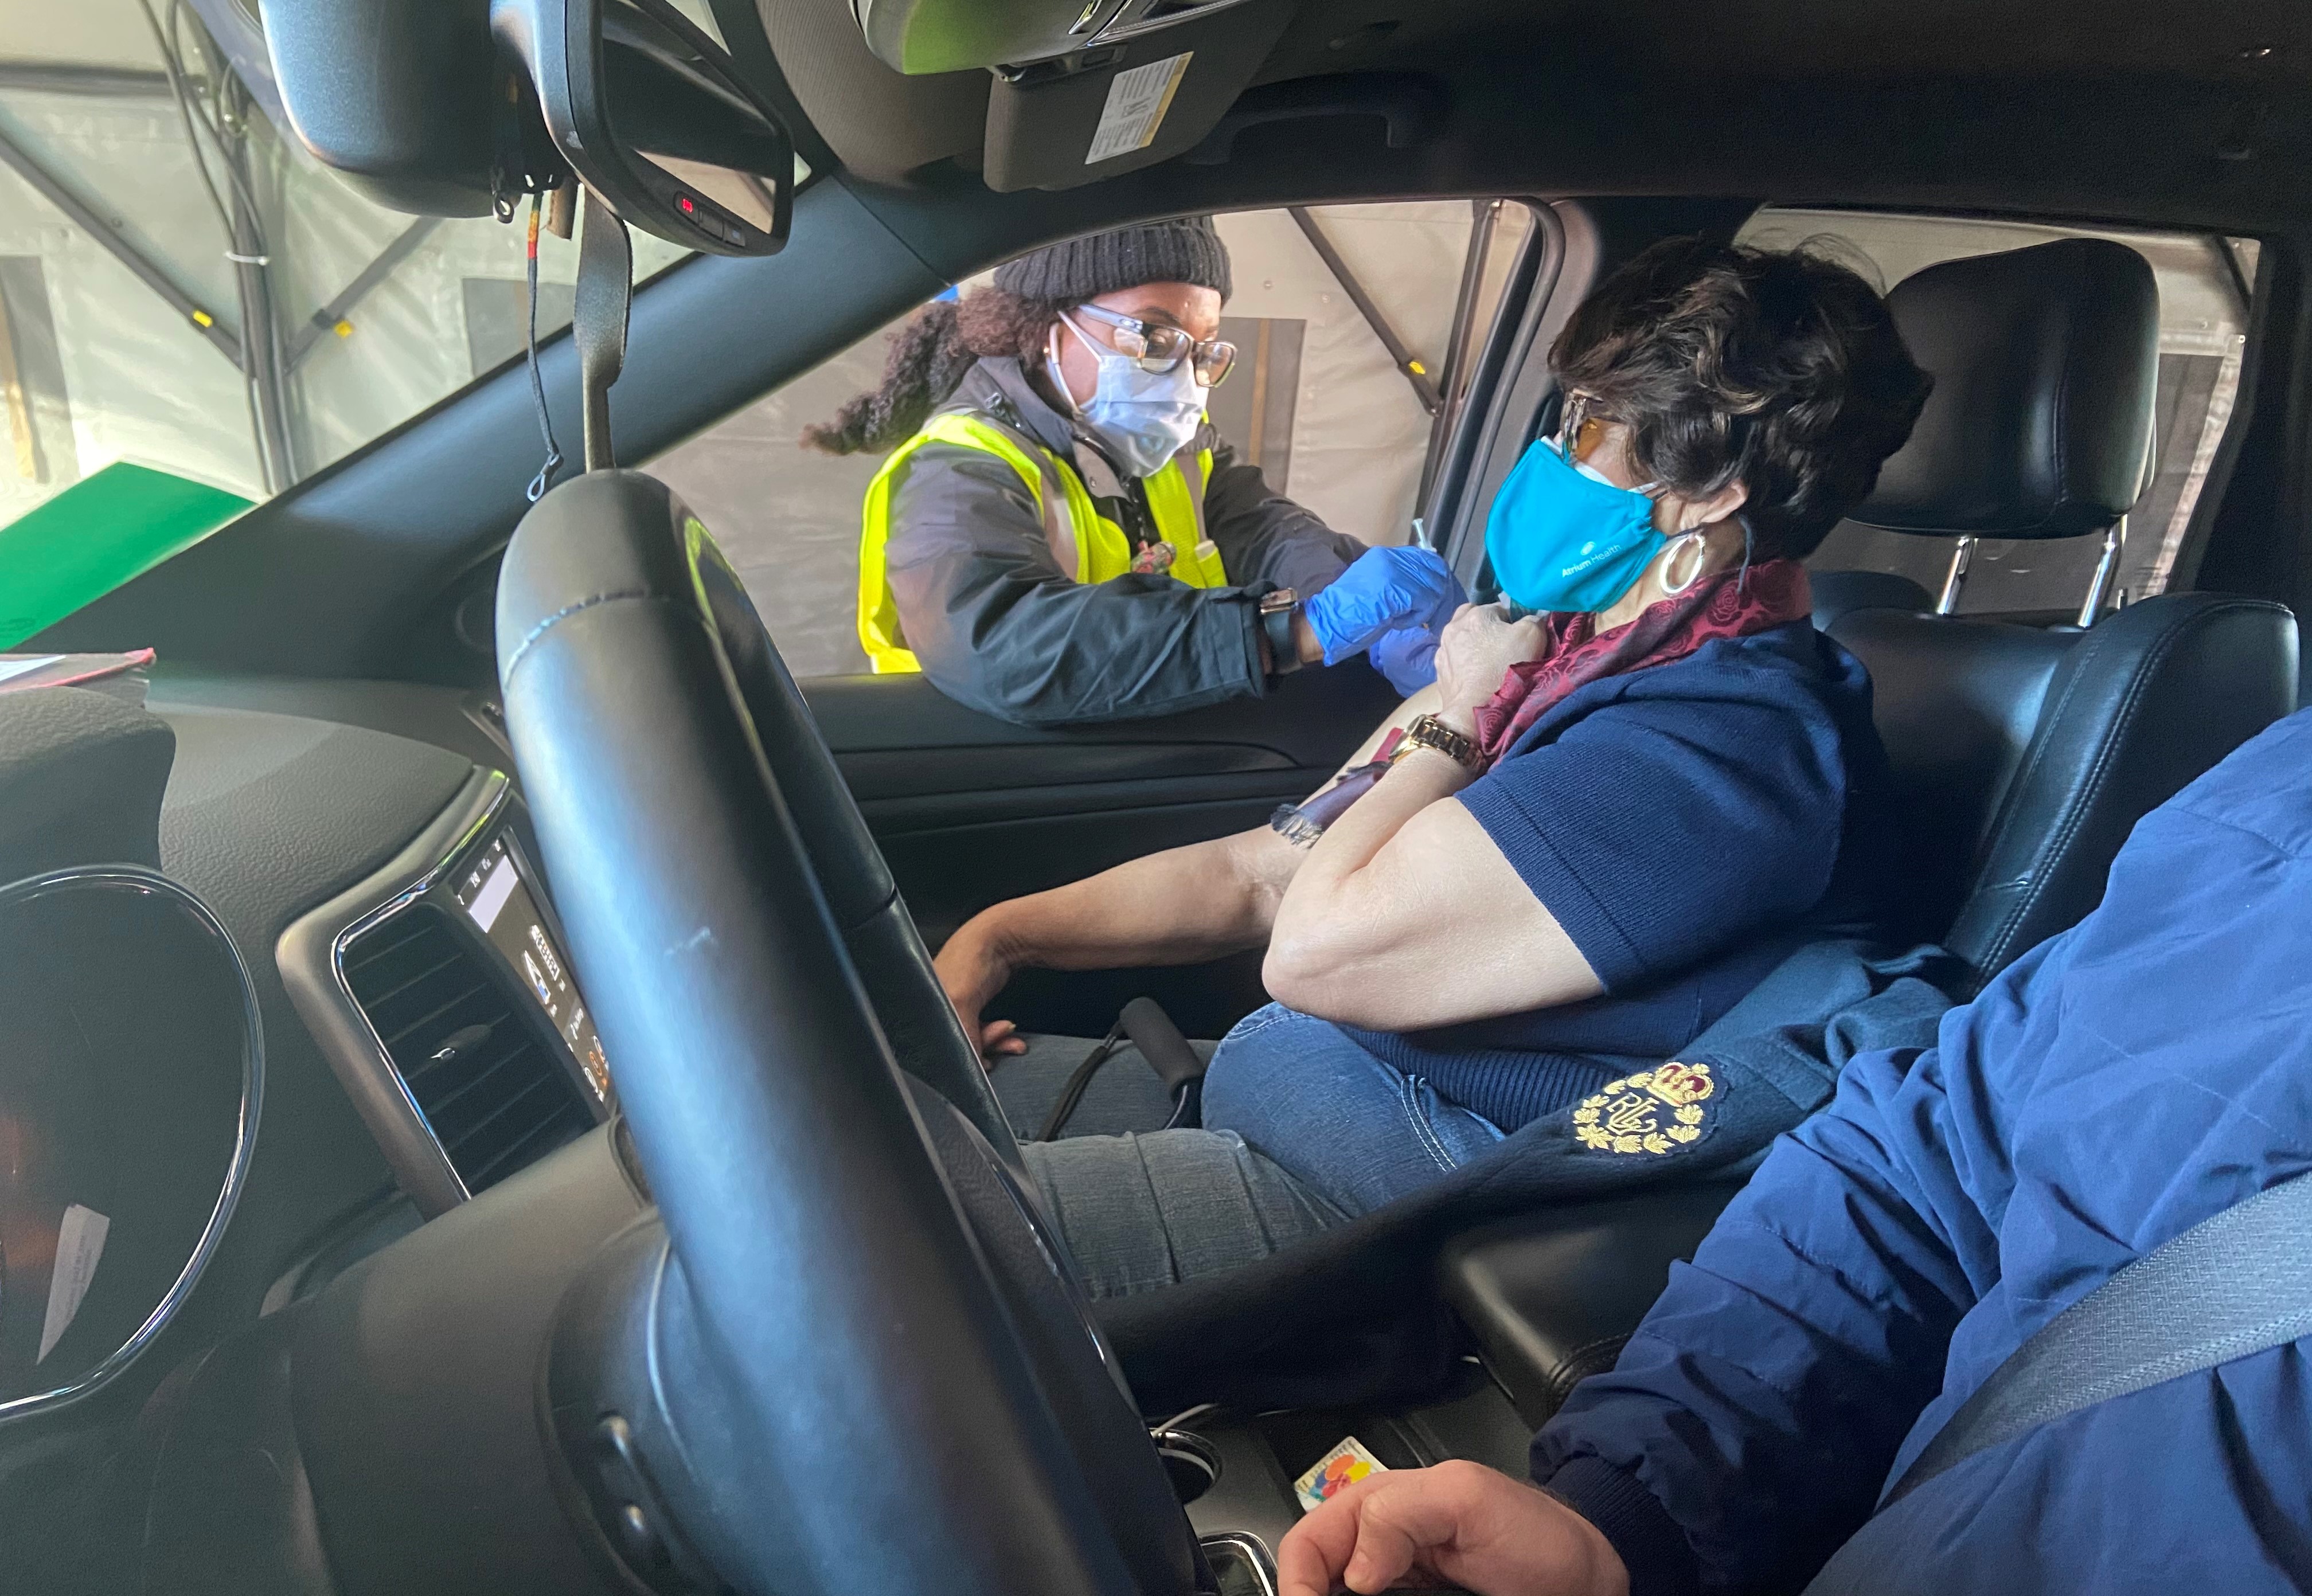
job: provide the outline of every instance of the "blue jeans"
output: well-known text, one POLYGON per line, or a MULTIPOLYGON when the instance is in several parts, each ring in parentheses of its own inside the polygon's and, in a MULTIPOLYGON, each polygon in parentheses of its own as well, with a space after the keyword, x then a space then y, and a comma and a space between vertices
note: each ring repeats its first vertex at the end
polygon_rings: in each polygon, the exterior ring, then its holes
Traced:
POLYGON ((1349 1216, 1361 1215, 1425 1186, 1503 1139, 1504 1133, 1486 1119, 1444 1100, 1421 1077, 1405 1074, 1360 1046, 1333 1025, 1273 1003, 1244 1019, 1223 1039, 1211 1061, 1204 1088, 1202 1121, 1208 1129, 1234 1131, 1325 1200, 1349 1216))

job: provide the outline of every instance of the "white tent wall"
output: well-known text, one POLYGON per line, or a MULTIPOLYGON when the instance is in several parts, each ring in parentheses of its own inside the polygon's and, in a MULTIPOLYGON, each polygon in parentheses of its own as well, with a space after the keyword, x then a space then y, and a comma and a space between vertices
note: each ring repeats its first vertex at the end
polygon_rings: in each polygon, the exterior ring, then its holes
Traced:
MULTIPOLYGON (((225 356, 92 238, 8 170, 0 170, 0 257, 37 260, 60 361, 76 472, 68 478, 54 467, 30 480, 13 467, 13 451, 0 458, 0 525, 15 519, 78 479, 119 459, 135 460, 254 498, 259 496, 258 472, 241 377, 225 356)), ((223 257, 223 235, 194 175, 174 109, 165 99, 127 100, 13 92, 0 105, 0 131, 43 157, 48 169, 230 328, 238 320, 230 265, 223 257)))
MULTIPOLYGON (((9 170, 0 170, 0 283, 12 297, 39 291, 40 307, 10 305, 19 317, 42 312, 53 329, 63 392, 34 423, 44 440, 68 417, 71 449, 39 449, 34 472, 23 472, 8 407, 1 406, 0 526, 116 460, 132 461, 258 499, 264 493, 244 381, 230 360, 80 225, 9 170)), ((311 475, 479 376, 473 352, 486 344, 492 364, 518 349, 518 317, 500 316, 481 337, 468 324, 469 283, 504 283, 497 302, 519 308, 524 271, 524 230, 485 217, 442 222, 346 316, 344 332, 323 331, 289 374, 285 397, 298 473, 311 475)), ((149 90, 61 92, 13 85, 0 93, 0 131, 237 337, 241 304, 223 226, 198 178, 176 107, 156 77, 149 90)), ((258 118, 249 131, 252 184, 267 223, 267 271, 285 348, 415 220, 364 201, 258 118)), ((86 10, 105 13, 108 55, 85 51, 86 13, 73 38, 24 38, 35 59, 157 74, 160 58, 134 3, 98 0, 86 10)), ((577 249, 550 235, 541 240, 542 336, 565 324, 577 249)), ((635 276, 644 279, 687 254, 676 246, 636 234, 635 276)))
MULTIPOLYGON (((1230 249, 1235 281, 1229 315, 1304 322, 1288 493, 1332 527, 1374 545, 1407 541, 1431 419, 1370 326, 1287 212, 1265 211, 1220 216, 1216 224, 1230 249)), ((1443 363, 1473 212, 1466 202, 1333 205, 1309 213, 1406 345, 1422 359, 1433 380, 1443 363)))

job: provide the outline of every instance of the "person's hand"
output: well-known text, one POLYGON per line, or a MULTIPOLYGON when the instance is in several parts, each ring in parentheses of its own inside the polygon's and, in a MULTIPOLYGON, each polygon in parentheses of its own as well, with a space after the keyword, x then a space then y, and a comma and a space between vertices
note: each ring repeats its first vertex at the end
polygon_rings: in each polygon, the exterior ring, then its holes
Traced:
POLYGON ((1510 667, 1541 658, 1547 638, 1542 619, 1536 615, 1511 623, 1496 605, 1464 605, 1443 630, 1434 663, 1441 702, 1438 718, 1457 731, 1475 735, 1475 711, 1498 693, 1510 667))
POLYGON ((1329 666, 1371 647, 1383 633, 1404 625, 1435 625, 1458 604, 1463 594, 1457 578, 1436 552, 1413 545, 1370 548, 1329 585, 1305 602, 1302 613, 1324 650, 1324 661, 1329 666))
POLYGON ((1480 1596, 1627 1596, 1628 1577, 1620 1558, 1600 1531, 1570 1507, 1532 1486, 1473 1462, 1455 1461, 1423 1469, 1375 1472, 1311 1511, 1285 1536, 1277 1552, 1280 1596, 1330 1596, 1343 1589, 1367 1596, 1394 1589, 1456 1586, 1480 1596))
POLYGON ((998 1058, 1025 1053, 1028 1045, 1009 1019, 982 1023, 982 1010, 1011 980, 1015 965, 989 916, 984 912, 965 924, 950 937, 933 959, 935 970, 966 1033, 979 1049, 984 1062, 991 1064, 998 1058))
POLYGON ((1439 645, 1437 634, 1427 626, 1403 626, 1386 632, 1370 648, 1371 661, 1403 697, 1408 698, 1436 680, 1435 658, 1439 645))

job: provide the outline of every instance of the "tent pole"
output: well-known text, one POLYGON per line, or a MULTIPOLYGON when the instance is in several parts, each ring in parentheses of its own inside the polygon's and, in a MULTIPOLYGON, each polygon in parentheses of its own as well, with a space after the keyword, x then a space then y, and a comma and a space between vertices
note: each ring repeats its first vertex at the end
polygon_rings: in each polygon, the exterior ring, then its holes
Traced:
POLYGON ((1425 414, 1435 415, 1440 406, 1439 393, 1423 363, 1401 340, 1382 312, 1306 207, 1288 207, 1291 215, 1382 344, 1394 363, 1411 386, 1425 414))
POLYGON ((192 327, 239 370, 244 367, 241 341, 216 321, 213 314, 197 302, 83 202, 57 181, 4 129, 0 127, 0 160, 190 323, 192 327))
POLYGON ((1473 222, 1451 323, 1446 355, 1439 377, 1441 403, 1434 414, 1414 502, 1425 510, 1441 457, 1462 408, 1476 312, 1484 275, 1503 201, 1497 199, 1473 202, 1473 222))
POLYGON ((333 299, 314 312, 306 325, 299 327, 287 343, 287 362, 292 370, 302 362, 324 333, 335 332, 355 307, 388 277, 442 224, 442 217, 420 217, 398 236, 333 299))

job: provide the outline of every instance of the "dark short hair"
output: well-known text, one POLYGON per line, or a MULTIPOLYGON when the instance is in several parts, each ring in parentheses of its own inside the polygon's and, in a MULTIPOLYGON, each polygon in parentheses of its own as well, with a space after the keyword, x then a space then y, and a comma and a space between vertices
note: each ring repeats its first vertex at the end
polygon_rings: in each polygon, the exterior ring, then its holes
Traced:
POLYGON ((1551 362, 1563 390, 1593 397, 1598 414, 1626 424, 1633 466, 1681 494, 1703 497, 1739 480, 1758 558, 1806 556, 1874 487, 1882 463, 1907 440, 1932 383, 1913 360, 1880 295, 1859 273, 1808 244, 1789 252, 1763 250, 1695 237, 1658 241, 1609 275, 1577 309, 1552 348, 1551 362))

